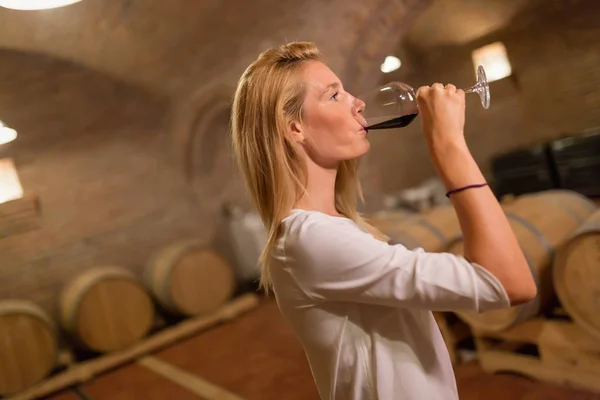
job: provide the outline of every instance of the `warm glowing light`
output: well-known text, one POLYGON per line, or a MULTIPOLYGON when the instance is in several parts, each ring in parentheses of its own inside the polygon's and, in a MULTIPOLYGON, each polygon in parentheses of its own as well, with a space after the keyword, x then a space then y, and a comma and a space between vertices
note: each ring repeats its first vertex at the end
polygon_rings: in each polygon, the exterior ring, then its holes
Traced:
POLYGON ((401 62, 399 58, 392 56, 387 56, 383 64, 381 64, 381 71, 385 73, 388 73, 396 70, 400 68, 401 64, 401 62))
POLYGON ((73 4, 82 1, 80 0, 0 0, 0 6, 11 9, 20 10, 36 10, 56 8, 65 6, 73 4))
POLYGON ((7 126, 0 121, 0 145, 10 142, 16 139, 17 135, 17 132, 13 129, 7 126))
POLYGON ((16 199, 23 197, 23 191, 14 163, 12 159, 0 159, 0 203, 16 199))
POLYGON ((499 80, 504 78, 510 76, 512 72, 512 68, 508 59, 506 49, 503 43, 499 42, 490 44, 473 51, 472 58, 475 70, 476 71, 478 65, 482 65, 485 69, 488 82, 499 80))

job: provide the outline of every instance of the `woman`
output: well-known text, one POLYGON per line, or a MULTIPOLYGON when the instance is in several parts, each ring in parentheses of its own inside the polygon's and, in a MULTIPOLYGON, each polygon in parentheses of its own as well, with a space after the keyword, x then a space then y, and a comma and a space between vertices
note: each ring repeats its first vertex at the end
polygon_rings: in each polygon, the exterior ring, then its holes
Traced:
POLYGON ((273 290, 280 309, 304 347, 321 399, 406 399, 429 400, 456 399, 458 395, 449 356, 431 311, 477 310, 482 311, 504 308, 532 300, 536 294, 536 286, 519 246, 499 205, 468 150, 463 134, 465 108, 464 93, 451 85, 436 84, 418 89, 418 101, 424 136, 437 171, 448 189, 464 235, 464 258, 446 253, 429 253, 386 243, 386 238, 366 223, 355 209, 361 191, 357 176, 357 160, 370 149, 362 113, 366 105, 345 91, 337 76, 321 61, 317 48, 312 43, 296 42, 265 51, 249 66, 240 79, 235 95, 232 112, 233 146, 250 194, 268 232, 268 240, 262 255, 261 287, 273 290))

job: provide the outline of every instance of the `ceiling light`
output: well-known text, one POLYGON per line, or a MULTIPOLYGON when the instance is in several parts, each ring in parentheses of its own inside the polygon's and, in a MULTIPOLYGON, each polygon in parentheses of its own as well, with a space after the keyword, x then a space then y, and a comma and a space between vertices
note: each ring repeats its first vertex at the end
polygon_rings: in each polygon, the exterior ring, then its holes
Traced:
POLYGON ((400 68, 401 64, 401 62, 399 58, 392 56, 387 56, 383 64, 381 64, 381 71, 385 73, 388 73, 396 70, 400 68))
POLYGON ((485 69, 488 82, 490 82, 502 79, 511 75, 512 71, 511 65, 508 59, 506 49, 502 42, 496 42, 480 48, 473 51, 472 58, 475 70, 476 70, 478 65, 482 65, 485 69))
POLYGON ((17 136, 17 132, 13 129, 7 126, 0 121, 0 145, 13 141, 17 136))
POLYGON ((82 0, 0 0, 0 6, 11 9, 20 10, 36 10, 56 8, 65 6, 73 4, 78 2, 82 0))

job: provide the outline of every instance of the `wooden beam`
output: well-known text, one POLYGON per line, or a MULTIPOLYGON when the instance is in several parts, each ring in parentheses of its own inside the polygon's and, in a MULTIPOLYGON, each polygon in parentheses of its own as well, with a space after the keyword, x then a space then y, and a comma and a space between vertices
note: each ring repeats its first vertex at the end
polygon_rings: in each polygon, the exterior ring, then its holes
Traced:
POLYGON ((168 363, 151 356, 148 356, 138 360, 138 364, 143 366, 164 377, 206 400, 244 400, 244 399, 208 381, 168 363))

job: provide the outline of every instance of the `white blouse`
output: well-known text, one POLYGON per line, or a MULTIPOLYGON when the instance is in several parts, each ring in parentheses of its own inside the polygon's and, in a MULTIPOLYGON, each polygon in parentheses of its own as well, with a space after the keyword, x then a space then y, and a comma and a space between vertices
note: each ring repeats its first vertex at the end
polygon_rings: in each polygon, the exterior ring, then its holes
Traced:
POLYGON ((481 266, 449 253, 427 253, 421 249, 409 250, 401 245, 391 245, 376 239, 348 218, 330 216, 319 212, 295 209, 283 222, 284 232, 277 245, 271 270, 275 298, 284 317, 291 325, 304 348, 321 400, 386 400, 391 399, 414 400, 435 400, 458 399, 455 378, 447 349, 431 311, 477 310, 483 311, 510 307, 510 301, 501 283, 481 266))

